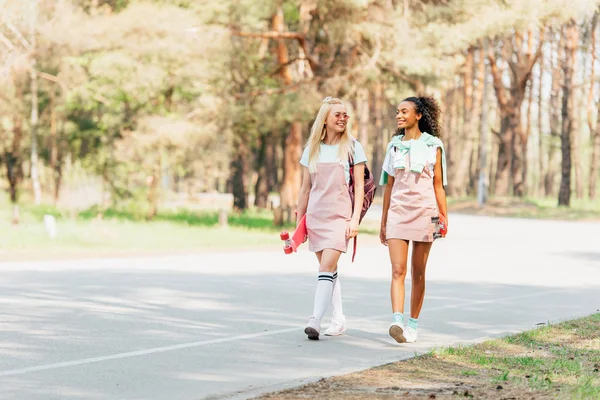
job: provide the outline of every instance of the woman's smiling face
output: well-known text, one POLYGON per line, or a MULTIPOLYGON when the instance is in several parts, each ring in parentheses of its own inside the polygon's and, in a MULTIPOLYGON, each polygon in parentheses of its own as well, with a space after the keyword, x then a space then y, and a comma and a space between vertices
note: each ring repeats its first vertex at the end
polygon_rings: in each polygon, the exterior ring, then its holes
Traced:
POLYGON ((415 104, 409 101, 403 101, 398 107, 396 116, 397 124, 398 129, 409 129, 413 127, 418 122, 422 115, 416 112, 415 104))
POLYGON ((326 120, 326 127, 329 132, 342 133, 345 131, 347 123, 349 117, 344 106, 340 104, 334 104, 326 120))

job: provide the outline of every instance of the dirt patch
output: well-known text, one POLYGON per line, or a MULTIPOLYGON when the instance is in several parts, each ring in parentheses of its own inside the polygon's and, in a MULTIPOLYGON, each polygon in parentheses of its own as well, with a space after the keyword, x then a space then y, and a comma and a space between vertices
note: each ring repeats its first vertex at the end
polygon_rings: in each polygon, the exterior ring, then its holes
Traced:
POLYGON ((465 398, 503 400, 574 398, 587 399, 600 398, 600 313, 586 318, 553 326, 548 326, 524 333, 486 342, 473 346, 463 346, 441 349, 422 356, 373 368, 360 372, 324 379, 296 388, 263 395, 257 398, 261 400, 342 399, 356 400, 413 399, 452 399, 465 398))

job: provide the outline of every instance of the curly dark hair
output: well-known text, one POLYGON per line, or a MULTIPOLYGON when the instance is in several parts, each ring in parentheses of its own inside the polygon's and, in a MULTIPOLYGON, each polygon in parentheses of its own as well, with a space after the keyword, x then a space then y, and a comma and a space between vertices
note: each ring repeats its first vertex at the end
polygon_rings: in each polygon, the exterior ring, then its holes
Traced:
MULTIPOLYGON (((421 132, 426 132, 436 137, 440 137, 441 135, 440 117, 441 113, 441 109, 437 101, 433 96, 421 96, 419 97, 408 97, 403 100, 411 102, 415 105, 415 109, 417 113, 422 115, 421 119, 418 121, 418 125, 421 132)), ((403 135, 405 129, 400 127, 394 135, 403 135)))

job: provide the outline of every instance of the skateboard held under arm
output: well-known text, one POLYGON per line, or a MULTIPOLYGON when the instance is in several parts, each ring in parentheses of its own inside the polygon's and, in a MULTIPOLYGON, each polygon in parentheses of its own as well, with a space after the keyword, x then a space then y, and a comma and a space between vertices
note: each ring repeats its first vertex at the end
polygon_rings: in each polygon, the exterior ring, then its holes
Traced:
POLYGON ((284 254, 290 254, 294 252, 297 252, 297 248, 304 242, 307 234, 306 219, 306 214, 300 220, 295 230, 292 234, 291 239, 288 232, 284 231, 280 233, 280 237, 284 242, 284 254))

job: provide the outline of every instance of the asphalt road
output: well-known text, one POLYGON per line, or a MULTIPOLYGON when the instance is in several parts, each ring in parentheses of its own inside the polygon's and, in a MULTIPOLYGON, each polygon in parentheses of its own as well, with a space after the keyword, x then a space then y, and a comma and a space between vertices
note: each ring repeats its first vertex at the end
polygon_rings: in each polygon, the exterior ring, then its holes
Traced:
POLYGON ((428 287, 420 322, 419 343, 398 345, 386 335, 390 317, 389 285, 390 271, 387 249, 382 246, 360 246, 354 265, 344 256, 339 272, 349 329, 345 336, 308 342, 302 328, 312 309, 317 267, 316 258, 304 248, 290 256, 283 254, 277 237, 272 252, 203 253, 189 256, 7 263, 0 263, 0 399, 167 399, 171 400, 247 398, 263 393, 414 356, 435 347, 476 341, 596 312, 600 307, 600 224, 491 218, 455 215, 450 217, 450 236, 434 244, 427 271, 428 287))

